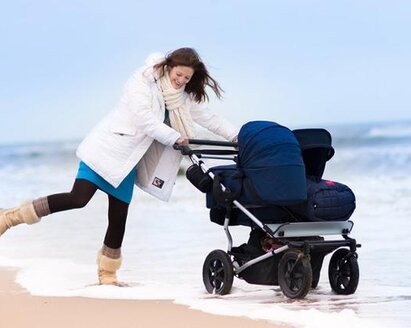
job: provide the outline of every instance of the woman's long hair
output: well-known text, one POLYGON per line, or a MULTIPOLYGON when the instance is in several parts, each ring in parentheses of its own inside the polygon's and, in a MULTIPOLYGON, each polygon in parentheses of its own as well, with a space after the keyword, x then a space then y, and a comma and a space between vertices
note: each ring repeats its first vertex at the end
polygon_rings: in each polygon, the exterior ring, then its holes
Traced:
POLYGON ((165 69, 170 69, 177 66, 182 66, 191 67, 194 71, 194 73, 190 80, 185 87, 185 91, 191 95, 197 103, 210 100, 204 87, 208 86, 212 89, 218 98, 222 98, 221 94, 223 91, 217 82, 210 76, 206 67, 195 50, 191 48, 180 48, 168 54, 164 60, 153 67, 159 72, 160 77, 164 76, 165 72, 165 69))

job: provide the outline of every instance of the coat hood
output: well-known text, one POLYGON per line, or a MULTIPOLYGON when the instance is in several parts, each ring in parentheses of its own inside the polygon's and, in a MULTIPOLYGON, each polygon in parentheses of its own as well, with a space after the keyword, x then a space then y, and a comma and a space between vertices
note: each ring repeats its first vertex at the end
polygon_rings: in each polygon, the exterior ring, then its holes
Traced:
POLYGON ((148 66, 153 66, 159 63, 165 59, 165 55, 159 52, 155 52, 148 55, 145 61, 145 64, 148 66))

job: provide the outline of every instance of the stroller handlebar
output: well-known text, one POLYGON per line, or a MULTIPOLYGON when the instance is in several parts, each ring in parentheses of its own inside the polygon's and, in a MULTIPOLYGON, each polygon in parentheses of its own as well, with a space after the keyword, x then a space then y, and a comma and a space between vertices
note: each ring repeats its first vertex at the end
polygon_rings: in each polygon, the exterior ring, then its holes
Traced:
MULTIPOLYGON (((199 156, 204 155, 238 155, 238 149, 233 150, 227 149, 193 149, 188 145, 180 145, 176 143, 173 146, 174 149, 180 151, 182 155, 189 155, 187 156, 195 155, 199 156)), ((229 147, 237 147, 237 143, 220 141, 209 140, 189 139, 189 144, 202 145, 216 146, 229 147)))
POLYGON ((191 155, 192 153, 192 149, 187 145, 180 145, 176 143, 173 146, 174 149, 180 151, 182 155, 191 155))
POLYGON ((238 147, 238 143, 225 141, 208 140, 200 139, 189 139, 189 144, 198 145, 216 146, 231 147, 235 148, 238 147))

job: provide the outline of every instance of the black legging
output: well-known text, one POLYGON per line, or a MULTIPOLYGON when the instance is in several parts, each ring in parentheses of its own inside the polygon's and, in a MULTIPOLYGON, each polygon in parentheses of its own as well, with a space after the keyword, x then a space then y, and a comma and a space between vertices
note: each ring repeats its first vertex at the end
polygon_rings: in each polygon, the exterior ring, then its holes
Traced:
MULTIPOLYGON (((97 190, 97 186, 86 180, 80 179, 76 179, 70 193, 62 193, 50 195, 47 197, 50 211, 52 213, 79 208, 86 206, 97 190)), ((104 240, 104 244, 109 247, 116 249, 121 247, 124 235, 129 204, 122 201, 108 194, 109 205, 108 212, 108 226, 104 240)))

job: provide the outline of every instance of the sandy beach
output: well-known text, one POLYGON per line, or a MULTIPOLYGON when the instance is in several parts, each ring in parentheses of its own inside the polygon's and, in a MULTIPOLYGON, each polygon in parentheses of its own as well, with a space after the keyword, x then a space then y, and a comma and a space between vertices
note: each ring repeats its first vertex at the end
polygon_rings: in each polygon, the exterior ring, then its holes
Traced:
POLYGON ((279 327, 284 328, 289 326, 263 321, 258 321, 240 317, 218 316, 191 309, 182 305, 175 304, 170 301, 144 301, 82 298, 42 297, 32 296, 14 282, 16 271, 3 268, 0 272, 0 302, 1 328, 40 328, 66 328, 113 327, 117 328, 148 327, 186 328, 219 327, 275 328, 279 327))

